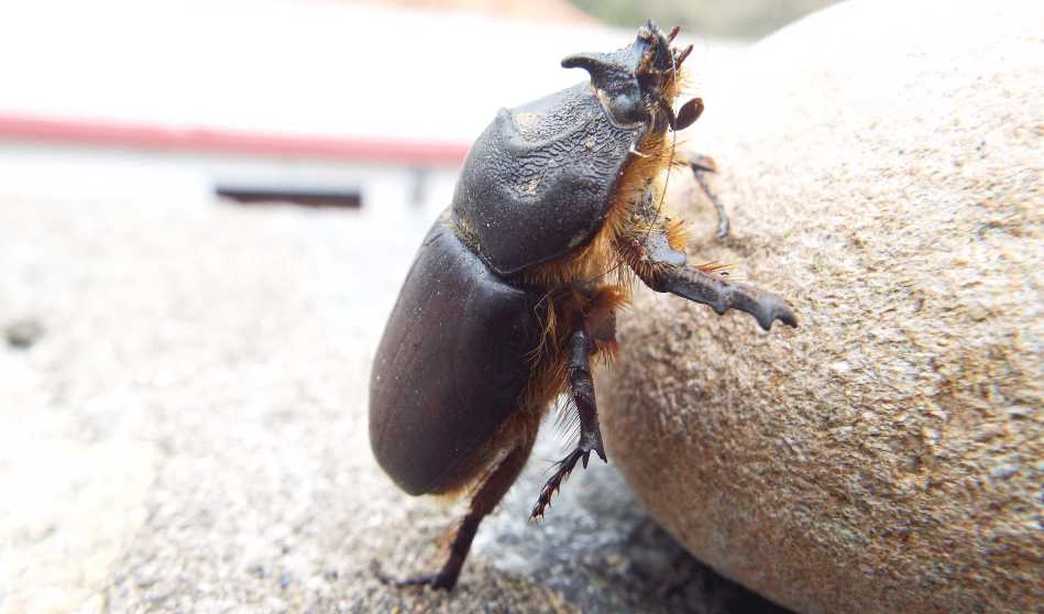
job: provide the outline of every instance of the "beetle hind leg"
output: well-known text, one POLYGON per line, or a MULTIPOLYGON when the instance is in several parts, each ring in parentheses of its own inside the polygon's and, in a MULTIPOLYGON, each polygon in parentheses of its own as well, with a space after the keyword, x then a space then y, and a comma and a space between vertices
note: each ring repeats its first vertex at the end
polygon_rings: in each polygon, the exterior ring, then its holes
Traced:
MULTIPOLYGON (((594 338, 582 327, 571 335, 568 350, 568 374, 571 397, 577 409, 580 420, 580 438, 576 449, 556 464, 554 472, 545 484, 531 513, 531 519, 542 518, 553 497, 579 461, 586 468, 592 451, 596 453, 603 461, 607 462, 598 419, 593 380, 590 365, 590 358, 596 347, 594 338)), ((612 336, 610 331, 604 334, 612 336)))
POLYGON ((525 464, 532 448, 534 437, 528 436, 525 440, 518 444, 488 474, 472 497, 467 514, 449 533, 449 545, 446 557, 439 571, 433 574, 420 575, 401 579, 396 579, 385 575, 375 563, 373 572, 382 583, 401 587, 416 586, 429 586, 435 589, 452 590, 456 583, 480 523, 496 506, 515 481, 525 464))

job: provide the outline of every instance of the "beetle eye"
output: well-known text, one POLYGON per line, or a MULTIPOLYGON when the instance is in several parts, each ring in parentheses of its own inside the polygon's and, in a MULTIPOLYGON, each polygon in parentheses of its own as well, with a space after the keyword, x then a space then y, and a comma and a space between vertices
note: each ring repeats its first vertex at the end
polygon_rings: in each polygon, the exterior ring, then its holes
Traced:
POLYGON ((639 121, 643 118, 642 107, 640 97, 631 93, 622 93, 613 97, 609 105, 611 113, 618 122, 626 124, 639 121))

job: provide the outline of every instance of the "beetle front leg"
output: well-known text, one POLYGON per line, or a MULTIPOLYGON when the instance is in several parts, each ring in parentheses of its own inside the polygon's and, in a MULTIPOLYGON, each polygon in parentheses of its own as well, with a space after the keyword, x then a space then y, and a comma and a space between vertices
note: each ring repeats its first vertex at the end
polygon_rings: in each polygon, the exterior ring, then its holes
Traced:
POLYGON ((762 329, 769 331, 774 320, 778 320, 791 327, 797 327, 797 320, 792 310, 785 300, 777 295, 746 284, 729 283, 717 276, 695 267, 667 267, 661 272, 660 292, 669 292, 690 300, 708 305, 720 316, 730 309, 735 309, 748 313, 754 317, 762 329))
POLYGON ((695 267, 687 265, 685 254, 671 248, 665 232, 661 229, 655 229, 640 234, 620 239, 619 248, 630 266, 644 283, 655 291, 666 292, 710 306, 719 316, 731 308, 751 314, 764 330, 769 330, 774 321, 778 320, 792 327, 797 327, 797 319, 788 303, 777 295, 745 284, 731 283, 714 274, 711 267, 695 267))
POLYGON ((555 472, 542 489, 537 501, 531 513, 531 519, 537 519, 542 517, 552 497, 575 467, 578 462, 582 462, 584 469, 588 465, 590 453, 594 451, 603 461, 607 462, 598 419, 593 380, 590 365, 590 358, 596 347, 593 338, 582 327, 571 335, 568 350, 568 375, 571 397, 580 417, 580 439, 576 449, 556 465, 555 472))

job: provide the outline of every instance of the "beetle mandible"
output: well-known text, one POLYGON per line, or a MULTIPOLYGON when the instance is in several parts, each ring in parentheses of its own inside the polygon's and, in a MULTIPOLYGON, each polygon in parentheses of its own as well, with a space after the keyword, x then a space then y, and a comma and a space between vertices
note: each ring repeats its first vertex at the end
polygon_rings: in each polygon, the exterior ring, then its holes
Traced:
MULTIPOLYGON (((402 585, 424 584, 446 589, 454 587, 478 526, 516 480, 530 453, 542 418, 558 394, 568 394, 580 419, 578 446, 559 463, 538 496, 531 517, 541 518, 552 496, 579 461, 586 467, 592 451, 605 461, 591 370, 593 360, 611 358, 615 349, 615 311, 627 301, 635 277, 654 290, 710 305, 719 315, 732 308, 748 313, 767 331, 775 319, 794 327, 797 321, 789 305, 779 296, 721 278, 715 267, 686 265, 684 225, 659 213, 667 175, 675 160, 671 132, 685 129, 699 117, 704 103, 695 97, 674 110, 683 77, 680 69, 693 48, 671 47, 679 28, 664 33, 651 21, 640 27, 632 45, 609 53, 583 53, 565 58, 561 66, 585 68, 590 80, 511 110, 502 110, 470 149, 450 206, 435 223, 421 245, 386 326, 373 366, 370 393, 370 439, 377 461, 399 487, 411 495, 463 493, 471 498, 468 513, 449 533, 449 551, 435 574, 394 581, 402 585)), ((713 169, 705 159, 689 162, 695 174, 713 169)))

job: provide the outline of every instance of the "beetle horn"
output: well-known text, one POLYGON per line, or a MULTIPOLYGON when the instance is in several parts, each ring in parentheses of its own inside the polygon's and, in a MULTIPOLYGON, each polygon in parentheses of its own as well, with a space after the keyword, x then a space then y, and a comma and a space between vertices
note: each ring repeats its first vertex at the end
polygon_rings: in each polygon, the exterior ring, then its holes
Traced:
POLYGON ((606 77, 612 73, 618 73, 622 72, 618 61, 613 55, 604 53, 579 53, 567 57, 561 61, 562 68, 572 68, 576 67, 585 69, 591 76, 592 81, 597 82, 603 81, 606 77))
POLYGON ((606 108, 617 121, 623 124, 629 124, 642 119, 641 89, 634 73, 638 60, 632 52, 632 47, 612 53, 582 53, 569 56, 562 61, 562 66, 566 68, 580 67, 589 72, 591 84, 596 89, 605 93, 612 102, 606 108))

